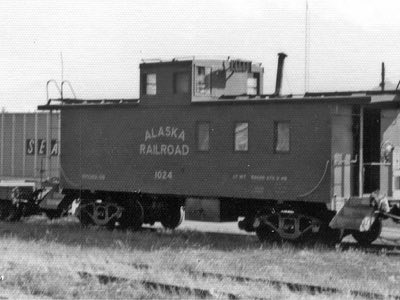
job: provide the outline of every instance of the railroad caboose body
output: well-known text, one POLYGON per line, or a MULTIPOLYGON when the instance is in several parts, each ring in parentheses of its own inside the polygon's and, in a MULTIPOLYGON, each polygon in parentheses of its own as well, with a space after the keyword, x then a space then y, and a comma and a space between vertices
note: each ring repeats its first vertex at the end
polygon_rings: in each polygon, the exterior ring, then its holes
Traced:
POLYGON ((79 197, 81 204, 81 222, 112 226, 133 226, 160 221, 168 228, 177 227, 182 219, 182 206, 186 206, 186 215, 192 219, 220 221, 235 220, 242 216, 240 227, 250 231, 256 230, 261 238, 277 237, 295 240, 313 233, 336 235, 338 230, 330 229, 327 225, 349 197, 362 196, 378 188, 384 189, 390 196, 397 197, 400 190, 397 163, 391 164, 393 154, 396 158, 400 140, 394 137, 399 129, 393 123, 398 114, 397 92, 310 94, 299 97, 279 95, 284 55, 280 55, 276 93, 263 96, 263 69, 261 65, 239 60, 175 60, 168 62, 146 62, 141 64, 140 100, 93 100, 59 99, 59 103, 51 101, 41 109, 61 110, 61 183, 67 196, 64 205, 79 197), (394 147, 386 161, 381 160, 382 140, 394 147))

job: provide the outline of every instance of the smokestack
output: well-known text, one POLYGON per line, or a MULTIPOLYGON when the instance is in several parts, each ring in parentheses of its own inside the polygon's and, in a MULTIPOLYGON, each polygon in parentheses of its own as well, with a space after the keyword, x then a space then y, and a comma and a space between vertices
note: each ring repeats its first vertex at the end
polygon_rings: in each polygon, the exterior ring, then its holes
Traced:
POLYGON ((381 91, 384 92, 385 86, 385 66, 384 62, 382 62, 381 69, 381 84, 380 82, 381 91))
POLYGON ((281 52, 282 53, 278 53, 278 64, 277 71, 276 84, 274 96, 278 97, 280 96, 282 81, 283 73, 284 61, 287 56, 285 53, 281 52))

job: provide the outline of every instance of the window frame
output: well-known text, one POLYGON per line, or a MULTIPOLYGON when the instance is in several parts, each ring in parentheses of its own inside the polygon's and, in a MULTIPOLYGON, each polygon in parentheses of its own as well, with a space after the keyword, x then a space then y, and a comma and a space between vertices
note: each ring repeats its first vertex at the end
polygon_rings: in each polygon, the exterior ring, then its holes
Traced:
POLYGON ((235 121, 233 125, 233 152, 236 153, 248 153, 250 148, 250 122, 247 120, 243 120, 241 121, 235 121), (236 149, 236 129, 238 124, 247 124, 247 149, 245 150, 240 150, 236 149))
POLYGON ((144 73, 143 76, 143 83, 142 87, 143 91, 143 95, 149 96, 153 96, 157 95, 157 73, 155 72, 152 72, 148 73, 144 73), (147 89, 148 85, 148 76, 151 75, 155 75, 155 92, 154 94, 150 93, 149 94, 147 89))
POLYGON ((201 120, 196 122, 196 151, 202 153, 209 153, 211 149, 211 122, 209 121, 201 121, 201 120), (209 139, 208 144, 208 148, 209 149, 205 150, 200 149, 199 145, 199 129, 201 124, 207 124, 208 126, 208 135, 209 139))
POLYGON ((290 154, 291 152, 292 145, 291 136, 292 136, 291 131, 292 131, 291 128, 292 128, 290 120, 275 120, 273 124, 274 128, 274 133, 273 152, 275 154, 290 154), (278 136, 278 124, 283 124, 281 123, 288 124, 289 128, 289 132, 288 137, 289 140, 288 145, 289 149, 287 151, 281 150, 277 150, 278 136))
MULTIPOLYGON (((212 73, 213 71, 211 66, 195 65, 194 66, 194 95, 197 96, 201 96, 208 97, 212 95, 212 73), (205 72, 204 75, 205 77, 207 73, 206 70, 209 69, 209 84, 208 93, 202 94, 204 93, 198 92, 198 68, 204 68, 205 72)), ((204 81, 204 85, 206 85, 206 81, 204 81)))
POLYGON ((259 95, 259 86, 258 79, 255 77, 248 77, 247 80, 246 87, 246 91, 247 95, 254 96, 259 95), (249 93, 249 81, 252 80, 255 82, 255 87, 251 87, 254 88, 255 88, 255 93, 249 93))

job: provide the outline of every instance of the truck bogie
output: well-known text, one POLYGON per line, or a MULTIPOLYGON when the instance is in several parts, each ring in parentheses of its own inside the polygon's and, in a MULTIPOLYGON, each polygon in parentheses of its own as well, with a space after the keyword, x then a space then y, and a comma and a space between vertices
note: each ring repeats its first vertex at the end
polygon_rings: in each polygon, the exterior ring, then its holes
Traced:
POLYGON ((148 224, 152 225, 156 222, 160 222, 166 229, 174 229, 180 225, 184 218, 183 199, 171 197, 170 195, 155 195, 132 193, 110 193, 106 191, 99 191, 94 193, 69 190, 69 192, 72 196, 75 192, 75 197, 70 197, 70 199, 78 199, 79 205, 77 212, 75 213, 83 226, 93 225, 104 226, 110 228, 137 230, 141 228, 143 224, 148 224), (83 198, 78 198, 80 193, 83 198))

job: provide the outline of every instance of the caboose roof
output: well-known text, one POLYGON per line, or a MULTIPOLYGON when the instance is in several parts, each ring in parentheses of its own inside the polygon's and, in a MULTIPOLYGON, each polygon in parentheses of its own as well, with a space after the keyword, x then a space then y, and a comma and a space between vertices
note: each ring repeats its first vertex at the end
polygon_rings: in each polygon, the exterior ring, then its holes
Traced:
MULTIPOLYGON (((345 92, 308 93, 301 95, 289 95, 277 97, 273 95, 257 95, 253 96, 247 95, 222 96, 218 98, 212 98, 200 101, 191 102, 189 105, 208 105, 231 104, 253 105, 293 103, 299 104, 306 103, 332 103, 370 105, 377 107, 400 107, 400 91, 349 91, 345 92)), ((67 99, 50 99, 46 105, 37 106, 39 110, 59 109, 79 107, 115 107, 136 106, 140 105, 140 99, 67 99)))
MULTIPOLYGON (((366 96, 356 97, 348 96, 344 97, 340 96, 326 97, 305 97, 299 98, 291 97, 269 98, 238 96, 234 98, 230 97, 222 97, 216 100, 208 101, 199 101, 193 102, 188 105, 221 105, 225 104, 236 105, 251 105, 270 105, 274 104, 277 105, 285 103, 330 103, 363 104, 369 104, 371 101, 370 97, 366 96)), ((139 99, 96 100, 74 99, 52 99, 45 105, 38 106, 38 110, 41 110, 73 108, 92 107, 115 107, 138 106, 141 104, 139 99), (53 104, 54 101, 58 102, 53 104)))
MULTIPOLYGON (((250 62, 250 60, 228 56, 212 56, 214 57, 208 56, 185 56, 183 57, 175 57, 171 59, 167 60, 160 59, 158 58, 142 59, 140 66, 141 65, 159 64, 163 64, 194 63, 202 63, 206 62, 215 63, 226 61, 236 60, 239 61, 246 61, 250 62)), ((257 62, 252 62, 253 64, 261 66, 262 64, 263 63, 257 62)))

